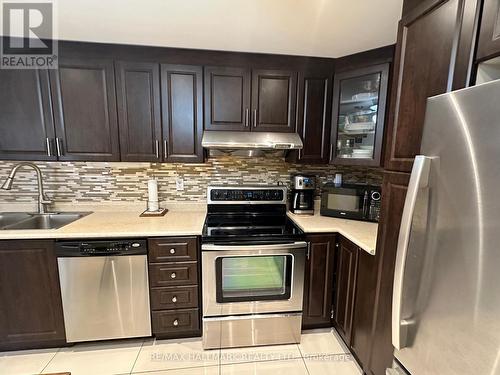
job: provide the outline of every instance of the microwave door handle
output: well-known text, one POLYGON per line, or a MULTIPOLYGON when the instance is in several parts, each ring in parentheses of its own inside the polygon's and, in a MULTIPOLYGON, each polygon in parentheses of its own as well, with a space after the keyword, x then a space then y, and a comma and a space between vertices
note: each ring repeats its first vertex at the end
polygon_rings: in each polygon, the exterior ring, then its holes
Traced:
POLYGON ((365 218, 366 219, 368 215, 368 192, 369 191, 365 190, 363 200, 363 218, 365 218))
POLYGON ((428 186, 431 162, 435 158, 418 155, 415 159, 406 195, 398 239, 393 292, 392 319, 392 343, 395 348, 399 350, 406 347, 408 329, 412 322, 402 318, 402 303, 404 291, 404 277, 407 260, 408 248, 413 217, 416 202, 420 190, 428 186))
POLYGON ((298 193, 295 193, 294 195, 294 199, 293 208, 294 210, 298 208, 297 205, 298 197, 298 193))

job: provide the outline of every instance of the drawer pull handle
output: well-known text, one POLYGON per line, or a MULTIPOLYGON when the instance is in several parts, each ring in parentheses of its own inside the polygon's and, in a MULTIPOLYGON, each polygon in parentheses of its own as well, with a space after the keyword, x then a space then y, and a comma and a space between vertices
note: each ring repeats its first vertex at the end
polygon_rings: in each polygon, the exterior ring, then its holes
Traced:
POLYGON ((176 278, 176 273, 174 272, 171 273, 171 278, 174 279, 176 278))
POLYGON ((171 248, 169 252, 171 253, 169 254, 175 254, 175 252, 176 252, 174 248, 171 248))
POLYGON ((176 318, 173 322, 173 326, 178 326, 178 324, 179 324, 177 319, 176 318))
POLYGON ((177 297, 175 296, 173 296, 172 301, 174 303, 178 302, 177 301, 177 297))

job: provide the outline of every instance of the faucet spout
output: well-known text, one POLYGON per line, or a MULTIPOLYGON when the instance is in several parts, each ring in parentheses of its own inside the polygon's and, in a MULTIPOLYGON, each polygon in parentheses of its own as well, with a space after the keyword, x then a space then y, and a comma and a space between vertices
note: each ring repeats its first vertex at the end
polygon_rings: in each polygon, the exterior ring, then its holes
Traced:
POLYGON ((13 183, 15 177, 18 170, 22 167, 29 167, 35 170, 37 175, 38 193, 38 213, 43 214, 47 212, 45 206, 53 202, 45 195, 43 184, 42 172, 38 166, 32 163, 28 162, 21 162, 14 166, 11 170, 8 177, 2 185, 0 189, 7 190, 11 190, 13 183))

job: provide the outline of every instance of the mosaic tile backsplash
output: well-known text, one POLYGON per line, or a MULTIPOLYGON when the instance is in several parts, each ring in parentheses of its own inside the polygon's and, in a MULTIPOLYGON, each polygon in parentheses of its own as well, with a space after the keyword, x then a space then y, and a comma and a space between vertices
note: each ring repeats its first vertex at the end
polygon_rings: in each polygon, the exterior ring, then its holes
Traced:
MULTIPOLYGON (((206 202, 206 189, 208 185, 233 185, 276 184, 279 180, 289 186, 291 174, 302 173, 317 176, 317 184, 332 181, 335 173, 343 173, 344 182, 382 184, 382 169, 376 168, 294 164, 288 163, 281 157, 240 158, 229 156, 222 156, 207 159, 204 164, 178 164, 79 162, 35 162, 42 170, 46 192, 53 201, 64 203, 135 202, 147 200, 147 180, 154 176, 158 179, 160 201, 206 202), (184 183, 184 191, 176 191, 176 181, 179 177, 184 183)), ((31 203, 37 200, 37 186, 34 171, 24 167, 18 172, 11 191, 0 190, 0 203, 31 203)), ((4 180, 16 162, 0 162, 0 182, 4 180)), ((315 193, 319 196, 319 188, 315 193)))

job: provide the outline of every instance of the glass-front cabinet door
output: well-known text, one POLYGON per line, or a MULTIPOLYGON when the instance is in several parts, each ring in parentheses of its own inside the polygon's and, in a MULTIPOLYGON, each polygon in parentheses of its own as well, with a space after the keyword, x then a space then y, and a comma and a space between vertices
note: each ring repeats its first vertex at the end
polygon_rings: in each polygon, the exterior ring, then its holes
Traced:
POLYGON ((376 166, 380 165, 387 94, 389 64, 380 64, 361 69, 340 73, 335 76, 334 83, 334 95, 332 123, 331 150, 330 162, 334 164, 376 166))

